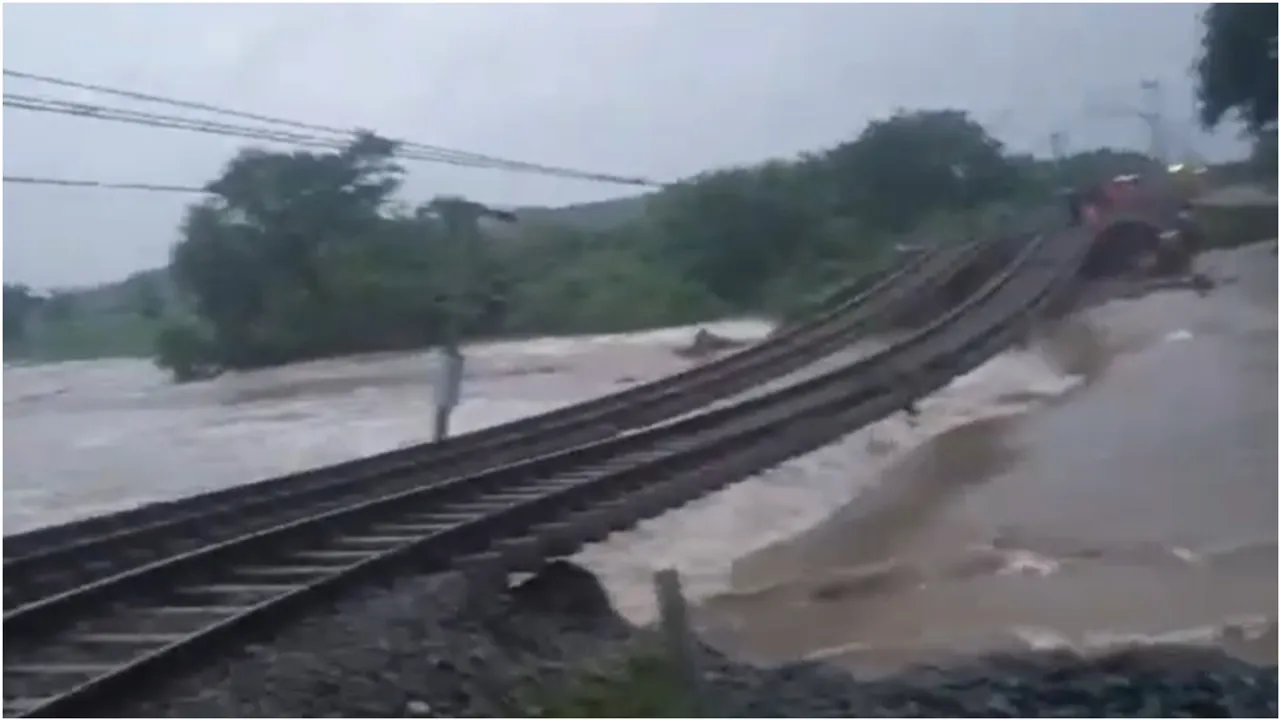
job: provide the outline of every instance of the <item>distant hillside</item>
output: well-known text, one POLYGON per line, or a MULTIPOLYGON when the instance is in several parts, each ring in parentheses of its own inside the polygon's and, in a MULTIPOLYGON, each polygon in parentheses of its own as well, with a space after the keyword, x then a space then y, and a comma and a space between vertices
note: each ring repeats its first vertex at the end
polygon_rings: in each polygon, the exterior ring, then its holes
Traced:
POLYGON ((540 207, 516 208, 515 213, 523 221, 540 224, 559 225, 585 229, 605 229, 617 226, 638 218, 644 213, 650 195, 639 195, 608 200, 577 204, 554 208, 540 207))

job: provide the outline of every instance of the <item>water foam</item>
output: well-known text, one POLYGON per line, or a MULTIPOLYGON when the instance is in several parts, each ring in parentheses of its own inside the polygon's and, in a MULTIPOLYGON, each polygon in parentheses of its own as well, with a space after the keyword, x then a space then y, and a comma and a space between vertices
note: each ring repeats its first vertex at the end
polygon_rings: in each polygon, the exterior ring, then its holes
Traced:
MULTIPOLYGON (((5 367, 5 529, 10 532, 239 484, 419 443, 431 437, 434 405, 431 388, 436 358, 431 351, 331 359, 223 376, 207 382, 174 385, 148 361, 126 359, 5 367)), ((491 342, 467 347, 467 374, 462 400, 451 419, 454 433, 475 430, 578 402, 689 367, 671 348, 691 341, 695 326, 630 334, 491 342)), ((763 338, 771 329, 767 322, 745 320, 701 325, 719 335, 746 340, 763 338)))
MULTIPOLYGON (((599 575, 619 611, 635 623, 647 623, 656 615, 650 576, 657 570, 671 566, 681 572, 687 594, 695 601, 730 591, 730 571, 734 561, 818 525, 875 483, 878 474, 911 449, 932 438, 967 423, 1026 412, 1037 400, 1059 396, 1082 382, 1081 377, 1065 374, 1044 354, 1035 348, 1010 351, 996 357, 918 403, 919 416, 913 420, 897 414, 848 435, 835 442, 625 531, 583 550, 576 559, 599 575)), ((881 342, 849 349, 768 384, 779 388, 865 355, 881 346, 881 342)))

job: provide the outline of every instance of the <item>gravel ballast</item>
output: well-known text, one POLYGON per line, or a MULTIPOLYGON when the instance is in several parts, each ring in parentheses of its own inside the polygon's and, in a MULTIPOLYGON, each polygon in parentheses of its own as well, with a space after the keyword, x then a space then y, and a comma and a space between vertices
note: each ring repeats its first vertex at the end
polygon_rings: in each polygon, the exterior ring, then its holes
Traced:
MULTIPOLYGON (((149 697, 103 709, 113 715, 188 717, 307 717, 504 716, 537 714, 533 694, 565 686, 588 667, 608 667, 638 647, 652 647, 652 633, 630 626, 614 612, 602 587, 590 573, 566 562, 559 562, 502 597, 477 603, 457 575, 407 578, 388 589, 371 590, 299 621, 269 642, 215 661, 199 673, 150 689, 149 697)), ((1213 650, 1164 646, 1085 657, 1061 651, 987 655, 944 666, 920 666, 868 681, 858 681, 838 667, 808 662, 761 668, 735 662, 706 646, 699 649, 708 713, 718 716, 788 717, 1071 716, 1277 716, 1277 667, 1255 666, 1213 650)))

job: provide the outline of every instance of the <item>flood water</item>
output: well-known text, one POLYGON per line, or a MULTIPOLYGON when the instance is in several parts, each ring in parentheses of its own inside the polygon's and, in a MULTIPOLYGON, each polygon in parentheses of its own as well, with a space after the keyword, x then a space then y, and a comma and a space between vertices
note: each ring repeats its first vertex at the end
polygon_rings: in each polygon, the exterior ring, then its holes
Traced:
MULTIPOLYGON (((124 359, 4 368, 4 529, 7 533, 257 480, 418 443, 432 436, 435 353, 400 353, 321 361, 221 377, 209 382, 176 386, 147 361, 124 359)), ((612 392, 690 366, 672 350, 688 344, 697 328, 677 328, 632 334, 490 343, 468 348, 462 399, 450 422, 454 433, 479 429, 612 392)), ((772 328, 765 322, 746 320, 706 324, 707 328, 730 339, 757 340, 772 328)))
MULTIPOLYGON (((917 420, 898 415, 585 549, 577 559, 600 576, 621 612, 639 623, 654 619, 651 573, 676 566, 712 640, 764 661, 817 655, 866 669, 991 645, 1102 644, 1138 637, 1210 641, 1274 661, 1276 594, 1276 261, 1264 247, 1205 258, 1214 275, 1239 278, 1205 298, 1173 291, 1098 307, 1048 332, 1029 348, 1008 351, 920 403, 917 420)), ((431 354, 397 354, 311 363, 176 387, 146 363, 127 359, 5 369, 4 529, 6 533, 303 469, 419 442, 431 434, 431 354)), ((690 366, 672 350, 691 341, 695 327, 625 335, 493 343, 469 349, 464 397, 452 423, 459 433, 552 409, 690 366)), ((767 322, 737 321, 703 326, 719 334, 753 341, 769 332, 767 322)), ((883 342, 867 342, 773 384, 790 383, 878 348, 883 342)))
POLYGON ((1064 358, 1089 378, 1077 389, 1022 416, 983 420, 954 429, 899 457, 876 482, 823 524, 736 562, 729 590, 710 600, 703 616, 725 643, 756 659, 828 658, 868 673, 972 649, 1060 646, 1093 649, 1135 642, 1213 643, 1250 659, 1275 663, 1277 591, 1277 407, 1276 262, 1266 246, 1203 258, 1212 275, 1236 280, 1204 299, 1190 292, 1168 292, 1096 308, 1071 322, 1046 351, 1064 358))

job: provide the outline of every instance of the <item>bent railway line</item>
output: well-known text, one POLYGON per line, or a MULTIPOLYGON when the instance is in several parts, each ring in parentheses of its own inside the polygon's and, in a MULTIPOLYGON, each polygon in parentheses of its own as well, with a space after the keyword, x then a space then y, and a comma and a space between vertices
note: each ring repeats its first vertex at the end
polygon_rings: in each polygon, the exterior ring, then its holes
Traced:
MULTIPOLYGON (((281 624, 355 586, 378 582, 400 571, 462 570, 478 594, 497 587, 509 572, 535 569, 546 559, 574 552, 577 548, 884 417, 978 365, 1024 335, 1032 319, 1073 283, 1090 244, 1077 232, 1026 240, 1008 265, 957 306, 883 351, 772 393, 656 425, 642 408, 643 429, 621 434, 613 427, 602 437, 495 466, 424 480, 422 468, 401 467, 408 484, 332 504, 316 503, 292 520, 272 513, 273 525, 220 540, 208 525, 171 520, 167 537, 191 536, 197 546, 102 578, 73 578, 73 586, 55 593, 34 592, 33 599, 5 613, 4 709, 8 715, 81 716, 101 711, 112 698, 140 694, 216 652, 267 636, 281 624)), ((969 249, 909 265, 927 286, 925 267, 950 268, 968 263, 984 250, 969 249)), ((64 562, 92 556, 95 540, 85 540, 64 562)), ((890 275, 914 274, 901 268, 890 275)))
POLYGON ((367 498, 427 486, 525 458, 558 452, 688 413, 795 370, 866 335, 879 322, 989 253, 1009 250, 998 242, 954 247, 908 261, 873 278, 862 292, 843 307, 833 308, 818 321, 721 360, 623 393, 630 401, 612 396, 541 416, 544 421, 500 426, 494 431, 474 434, 480 439, 425 446, 184 499, 5 539, 4 602, 6 611, 148 563, 367 498))

